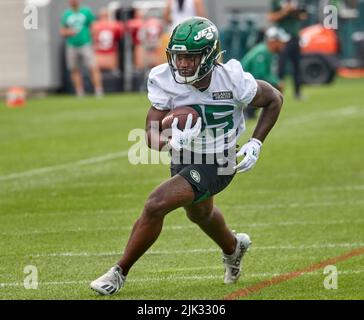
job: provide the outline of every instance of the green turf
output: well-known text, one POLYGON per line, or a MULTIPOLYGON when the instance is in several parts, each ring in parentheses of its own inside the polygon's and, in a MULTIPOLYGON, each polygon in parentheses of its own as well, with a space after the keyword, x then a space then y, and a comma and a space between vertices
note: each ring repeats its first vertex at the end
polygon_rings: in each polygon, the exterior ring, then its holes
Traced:
MULTIPOLYGON (((168 178, 169 170, 168 165, 131 165, 122 153, 135 143, 127 140, 130 130, 144 127, 145 116, 149 105, 145 94, 110 95, 102 99, 89 98, 81 99, 65 96, 30 100, 24 109, 9 109, 0 103, 0 299, 221 299, 230 293, 278 275, 291 272, 364 246, 364 128, 364 80, 339 80, 333 86, 305 88, 306 101, 298 102, 293 100, 289 89, 279 121, 264 145, 259 162, 251 172, 237 176, 228 188, 216 197, 216 203, 224 213, 228 225, 238 231, 249 232, 254 243, 245 260, 245 272, 237 284, 228 287, 222 283, 223 269, 220 253, 216 245, 188 220, 181 209, 168 215, 161 236, 148 253, 131 269, 126 287, 114 297, 98 297, 88 288, 88 283, 106 271, 118 258, 125 245, 132 225, 139 215, 148 194, 161 182, 168 178), (26 265, 37 266, 40 284, 37 290, 26 290, 22 284, 26 275, 23 271, 26 265), (78 162, 93 158, 92 162, 78 162)), ((326 290, 323 285, 325 277, 322 269, 264 289, 244 299, 364 299, 364 256, 358 256, 335 264, 339 272, 337 290, 326 290)), ((247 133, 241 138, 241 143, 247 140, 254 127, 254 121, 249 121, 247 133)))

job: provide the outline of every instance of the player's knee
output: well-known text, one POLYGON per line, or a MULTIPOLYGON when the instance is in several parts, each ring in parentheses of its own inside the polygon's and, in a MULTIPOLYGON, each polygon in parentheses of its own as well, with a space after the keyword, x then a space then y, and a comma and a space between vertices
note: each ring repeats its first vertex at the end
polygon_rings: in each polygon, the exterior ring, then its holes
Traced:
POLYGON ((166 203, 163 199, 162 197, 157 197, 153 196, 155 197, 149 197, 145 204, 143 214, 148 218, 161 218, 165 215, 166 211, 166 203))
POLYGON ((194 210, 186 210, 187 217, 194 223, 199 224, 204 224, 208 222, 211 219, 212 215, 212 211, 207 209, 203 209, 201 210, 196 211, 194 210))

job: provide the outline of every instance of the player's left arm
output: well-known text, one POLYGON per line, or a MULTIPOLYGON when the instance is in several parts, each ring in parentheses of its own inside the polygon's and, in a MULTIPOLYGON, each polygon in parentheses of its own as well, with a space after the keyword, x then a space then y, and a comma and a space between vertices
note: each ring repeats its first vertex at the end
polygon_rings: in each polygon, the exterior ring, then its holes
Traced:
POLYGON ((257 80, 257 92, 250 105, 260 108, 262 108, 262 110, 255 129, 253 133, 252 138, 258 139, 259 141, 264 142, 264 140, 275 124, 279 116, 283 102, 283 97, 281 93, 276 89, 272 86, 266 82, 261 80, 257 80))
POLYGON ((259 157, 259 154, 264 140, 275 124, 279 116, 283 102, 283 96, 279 91, 265 81, 259 80, 257 82, 257 91, 255 96, 249 105, 262 108, 262 111, 259 118, 251 139, 241 148, 237 154, 237 157, 244 156, 243 160, 235 166, 237 173, 245 172, 253 168, 259 157))

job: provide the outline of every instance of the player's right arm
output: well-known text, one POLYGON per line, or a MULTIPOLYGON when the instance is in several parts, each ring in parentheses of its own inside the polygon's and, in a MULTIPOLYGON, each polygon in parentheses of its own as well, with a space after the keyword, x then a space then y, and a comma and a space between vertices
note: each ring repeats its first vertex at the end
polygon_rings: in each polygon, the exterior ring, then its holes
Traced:
POLYGON ((76 31, 74 29, 66 27, 61 27, 60 32, 61 36, 66 37, 70 37, 75 35, 76 33, 76 31))
POLYGON ((161 124, 162 120, 169 111, 167 110, 159 110, 151 106, 148 112, 146 120, 146 140, 149 148, 159 151, 164 147, 165 147, 168 142, 168 138, 161 135, 161 130, 162 126, 161 124))
POLYGON ((75 35, 76 33, 76 31, 72 28, 70 28, 67 24, 67 20, 68 14, 66 13, 65 12, 61 19, 60 34, 63 37, 70 37, 75 35))

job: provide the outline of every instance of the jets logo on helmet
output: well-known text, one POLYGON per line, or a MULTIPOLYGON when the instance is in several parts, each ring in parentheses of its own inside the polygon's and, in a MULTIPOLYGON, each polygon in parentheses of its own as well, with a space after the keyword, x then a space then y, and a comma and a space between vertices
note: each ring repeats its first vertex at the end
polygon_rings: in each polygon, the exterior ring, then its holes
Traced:
POLYGON ((217 32, 217 28, 212 26, 198 32, 198 33, 194 38, 195 41, 197 41, 204 37, 209 40, 211 40, 214 36, 213 32, 217 32))
POLYGON ((171 36, 166 53, 171 71, 174 78, 177 83, 188 84, 192 84, 202 79, 212 71, 216 64, 220 54, 220 41, 217 27, 208 19, 200 17, 194 17, 186 20, 174 28, 171 36), (195 68, 194 73, 186 75, 186 71, 178 68, 177 61, 178 55, 182 54, 187 55, 191 55, 191 57, 196 57, 195 61, 199 61, 195 68))

